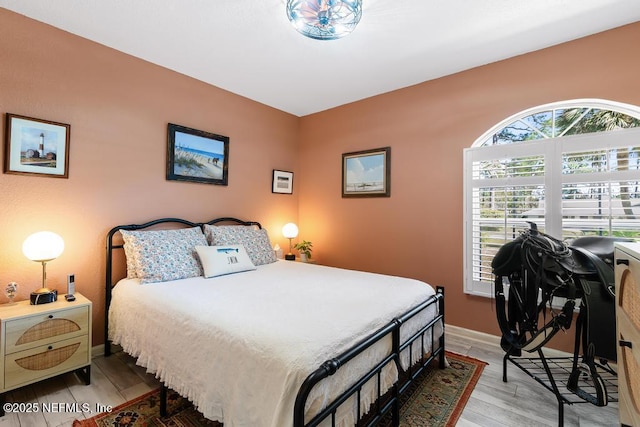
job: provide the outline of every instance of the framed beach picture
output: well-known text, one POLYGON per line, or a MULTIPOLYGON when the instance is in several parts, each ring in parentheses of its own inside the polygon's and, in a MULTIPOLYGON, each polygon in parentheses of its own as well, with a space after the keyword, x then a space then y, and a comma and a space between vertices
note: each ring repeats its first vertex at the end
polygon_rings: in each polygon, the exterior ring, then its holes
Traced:
POLYGON ((167 180, 177 180, 222 185, 228 185, 229 138, 228 137, 169 123, 168 132, 167 180))
POLYGON ((70 125, 39 119, 6 113, 5 154, 4 173, 13 174, 26 174, 62 178, 68 178, 68 168, 70 133, 70 125))
POLYGON ((284 171, 278 170, 273 170, 272 187, 272 193, 292 194, 293 190, 293 172, 284 171))
POLYGON ((346 198, 353 197, 390 197, 390 147, 380 148, 356 152, 346 153, 342 154, 342 197, 346 198))

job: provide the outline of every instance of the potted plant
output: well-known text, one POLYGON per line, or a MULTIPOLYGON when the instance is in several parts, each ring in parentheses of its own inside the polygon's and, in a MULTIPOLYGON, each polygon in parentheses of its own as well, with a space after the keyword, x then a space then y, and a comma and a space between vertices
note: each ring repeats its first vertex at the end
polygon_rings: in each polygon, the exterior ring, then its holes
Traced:
POLYGON ((299 251, 301 261, 306 262, 311 258, 312 247, 312 243, 308 241, 304 240, 303 241, 295 244, 294 248, 299 251))

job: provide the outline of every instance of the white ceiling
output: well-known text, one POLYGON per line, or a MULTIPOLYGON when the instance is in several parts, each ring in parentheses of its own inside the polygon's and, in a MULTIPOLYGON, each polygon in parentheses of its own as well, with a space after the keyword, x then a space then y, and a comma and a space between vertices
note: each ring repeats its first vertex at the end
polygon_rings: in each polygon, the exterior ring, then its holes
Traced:
MULTIPOLYGON (((363 16, 355 31, 344 39, 325 41, 308 39, 296 32, 286 19, 284 0, 1 0, 0 6, 97 42, 295 115, 302 116, 372 96, 581 37, 640 20, 640 0, 363 0, 363 16)), ((639 40, 629 42, 638 48, 639 40)))

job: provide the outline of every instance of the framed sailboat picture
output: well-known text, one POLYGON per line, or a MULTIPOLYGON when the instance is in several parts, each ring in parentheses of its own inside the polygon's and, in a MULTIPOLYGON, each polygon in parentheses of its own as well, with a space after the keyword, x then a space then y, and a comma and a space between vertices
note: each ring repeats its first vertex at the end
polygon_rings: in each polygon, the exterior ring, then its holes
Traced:
POLYGON ((342 156, 342 197, 346 198, 353 197, 390 197, 390 147, 385 147, 381 148, 356 152, 344 153, 342 156))

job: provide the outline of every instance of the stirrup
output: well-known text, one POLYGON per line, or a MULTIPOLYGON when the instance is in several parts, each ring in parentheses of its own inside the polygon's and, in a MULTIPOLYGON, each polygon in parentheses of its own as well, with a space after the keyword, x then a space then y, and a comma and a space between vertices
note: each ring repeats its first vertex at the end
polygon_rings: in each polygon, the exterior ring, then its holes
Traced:
POLYGON ((598 372, 593 361, 586 361, 574 368, 569 377, 566 388, 584 400, 597 406, 606 406, 608 403, 608 396, 605 384, 598 372), (587 392, 579 387, 579 380, 581 375, 587 375, 591 378, 595 392, 595 396, 587 392))

